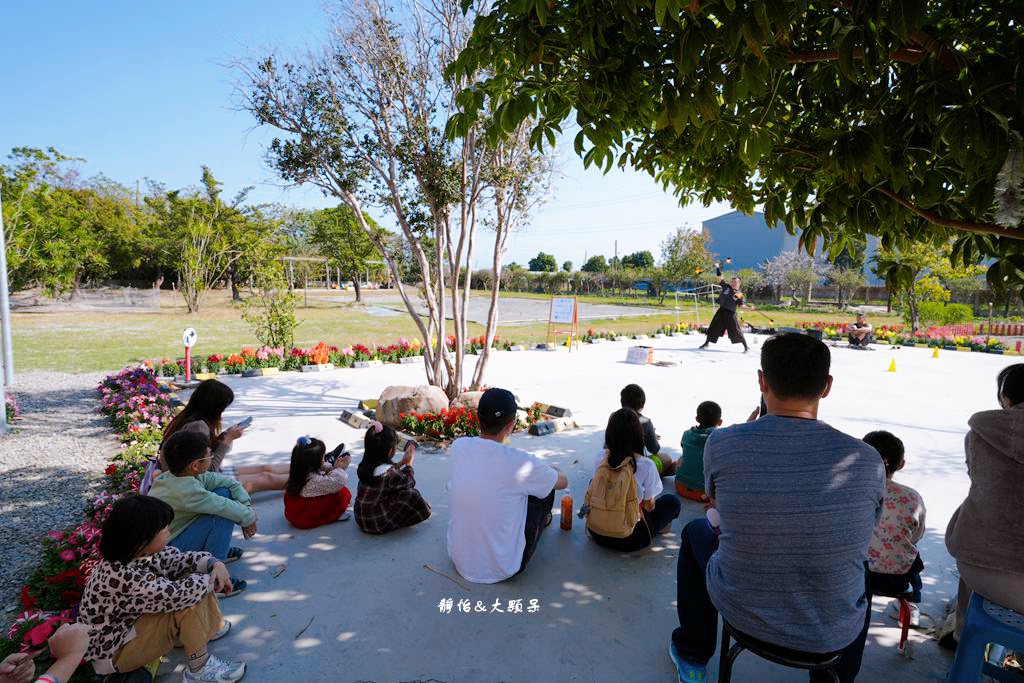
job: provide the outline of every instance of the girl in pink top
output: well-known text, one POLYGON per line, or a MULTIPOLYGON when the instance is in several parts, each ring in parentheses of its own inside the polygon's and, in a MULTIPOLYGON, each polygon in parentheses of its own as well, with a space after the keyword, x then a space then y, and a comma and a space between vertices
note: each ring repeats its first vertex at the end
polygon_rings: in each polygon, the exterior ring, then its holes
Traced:
MULTIPOLYGON (((920 574, 924 567, 915 543, 924 535, 926 510, 920 494, 912 488, 893 482, 893 475, 905 466, 903 442, 888 431, 873 431, 862 439, 878 451, 885 463, 886 475, 886 488, 881 514, 877 522, 869 547, 868 579, 874 591, 882 594, 911 593, 910 602, 919 602, 922 585, 920 574)), ((911 625, 918 626, 919 612, 916 604, 911 606, 911 625)))

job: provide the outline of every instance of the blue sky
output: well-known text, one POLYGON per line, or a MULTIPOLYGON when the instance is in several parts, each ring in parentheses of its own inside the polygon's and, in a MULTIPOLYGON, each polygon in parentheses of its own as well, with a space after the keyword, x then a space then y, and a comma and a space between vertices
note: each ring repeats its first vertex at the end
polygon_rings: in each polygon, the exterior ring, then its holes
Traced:
MULTIPOLYGON (((252 49, 270 45, 285 50, 319 43, 326 26, 321 0, 294 0, 284 3, 267 0, 224 0, 167 4, 109 1, 86 3, 63 1, 46 3, 10 2, 0 4, 0 149, 5 157, 12 147, 56 147, 61 153, 86 159, 82 172, 87 176, 101 173, 130 187, 148 177, 174 188, 197 184, 202 163, 210 166, 228 195, 252 184, 251 200, 315 208, 337 204, 312 188, 283 188, 263 162, 263 149, 273 136, 269 129, 255 129, 252 117, 233 106, 234 74, 223 65, 252 49)), ((554 254, 559 263, 570 259, 578 269, 587 255, 613 256, 617 239, 619 255, 648 248, 658 258, 660 242, 677 226, 690 225, 731 210, 728 206, 681 208, 647 176, 633 172, 585 170, 570 149, 562 149, 561 170, 549 199, 537 213, 530 229, 512 238, 506 260, 524 264, 540 250, 554 254)), ((486 267, 490 259, 480 256, 477 266, 486 267)))

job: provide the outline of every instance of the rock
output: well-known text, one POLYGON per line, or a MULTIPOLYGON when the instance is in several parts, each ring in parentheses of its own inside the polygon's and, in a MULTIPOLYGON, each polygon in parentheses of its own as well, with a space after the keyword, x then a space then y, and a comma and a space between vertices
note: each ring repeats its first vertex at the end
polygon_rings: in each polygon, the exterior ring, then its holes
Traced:
POLYGON ((461 394, 453 399, 450 404, 450 408, 465 408, 475 413, 477 412, 480 399, 484 392, 480 391, 469 391, 461 394))
POLYGON ((437 413, 449 406, 448 398, 444 391, 438 387, 430 385, 412 387, 408 386, 394 386, 386 388, 381 394, 378 400, 376 419, 385 424, 395 428, 400 426, 399 414, 408 412, 431 413, 437 413))

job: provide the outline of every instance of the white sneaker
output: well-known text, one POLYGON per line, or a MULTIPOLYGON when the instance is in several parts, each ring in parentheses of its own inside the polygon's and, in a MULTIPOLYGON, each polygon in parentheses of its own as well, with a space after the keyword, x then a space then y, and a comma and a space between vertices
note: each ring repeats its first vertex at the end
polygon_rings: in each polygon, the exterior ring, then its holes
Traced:
POLYGON ((337 519, 340 521, 346 521, 348 520, 352 517, 352 513, 353 514, 351 509, 346 509, 346 511, 337 519))
MULTIPOLYGON (((899 623, 899 600, 893 599, 887 606, 883 614, 899 623)), ((909 603, 910 611, 910 627, 918 627, 920 620, 920 613, 919 606, 913 603, 909 603)))
POLYGON ((220 659, 211 654, 203 668, 196 673, 186 669, 183 675, 183 683, 233 683, 241 679, 246 674, 246 664, 242 662, 233 662, 220 659))

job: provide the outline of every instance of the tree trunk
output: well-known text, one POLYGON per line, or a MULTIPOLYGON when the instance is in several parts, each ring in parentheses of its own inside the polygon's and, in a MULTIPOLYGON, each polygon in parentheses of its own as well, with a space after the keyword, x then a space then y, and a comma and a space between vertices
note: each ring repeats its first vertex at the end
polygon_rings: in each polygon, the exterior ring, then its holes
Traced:
POLYGON ((361 292, 360 280, 359 275, 357 270, 352 277, 352 281, 354 286, 355 292, 355 302, 362 303, 361 292))
POLYGON ((919 321, 918 314, 918 310, 915 287, 912 283, 907 298, 907 303, 910 309, 910 313, 911 331, 913 332, 917 330, 919 321))
POLYGON ((229 270, 228 277, 229 284, 232 296, 232 301, 240 301, 241 297, 237 285, 238 276, 237 275, 237 262, 233 262, 229 270))
POLYGON ((886 286, 887 304, 887 313, 892 313, 892 291, 886 286))

